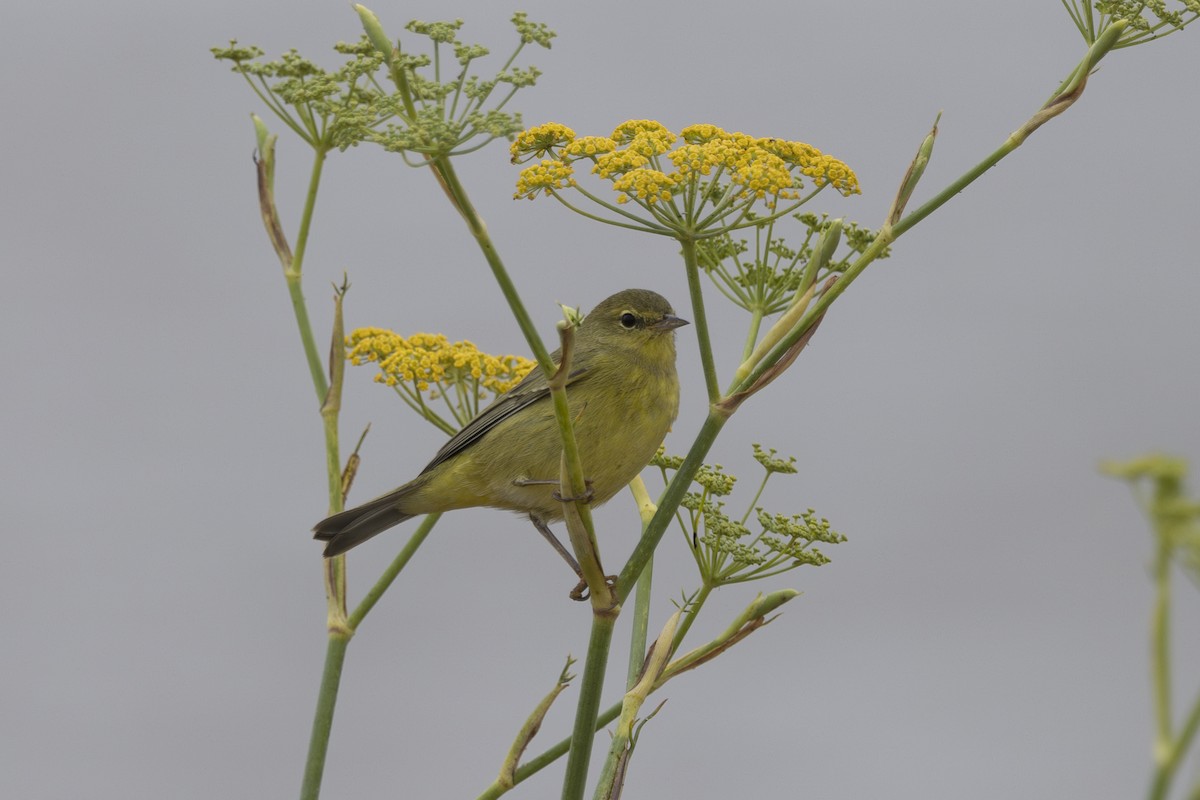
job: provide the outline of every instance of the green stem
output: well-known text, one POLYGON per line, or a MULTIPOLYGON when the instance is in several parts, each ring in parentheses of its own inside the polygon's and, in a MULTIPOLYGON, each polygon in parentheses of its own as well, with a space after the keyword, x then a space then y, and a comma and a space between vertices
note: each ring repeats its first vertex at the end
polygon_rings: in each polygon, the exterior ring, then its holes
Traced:
MULTIPOLYGON (((520 783, 551 764, 569 751, 573 737, 566 737, 537 756, 523 763, 516 771, 514 778, 515 783, 520 783)), ((706 586, 702 588, 690 604, 689 612, 684 615, 673 639, 672 652, 677 651, 696 616, 711 592, 713 587, 706 586)), ((599 731, 619 717, 622 710, 622 701, 618 702, 604 709, 596 718, 594 731, 599 731)), ((477 800, 496 800, 508 790, 498 783, 494 782, 478 796, 477 800)), ((642 663, 638 662, 639 671, 642 663)))
MULTIPOLYGON (((935 211, 1023 143, 1030 132, 1023 127, 990 155, 931 199, 896 223, 892 230, 893 239, 898 237, 935 211)), ((1092 70, 1099 61, 1111 50, 1128 24, 1119 20, 1107 28, 1096 40, 1084 58, 1069 74, 1060 85, 1055 98, 1068 91, 1092 70)))
MULTIPOLYGON (((561 193, 551 188, 550 193, 557 201, 570 210, 584 217, 597 222, 631 230, 666 236, 676 237, 675 231, 657 226, 652 226, 641 217, 619 210, 620 214, 637 221, 637 224, 626 223, 591 213, 565 199, 561 193)), ((609 207, 608 204, 579 187, 573 187, 580 193, 602 206, 609 207)))
MULTIPOLYGON (((520 783, 548 766, 570 750, 572 737, 566 737, 537 756, 528 760, 517 769, 514 779, 515 783, 520 783)), ((691 602, 689 611, 681 620, 673 640, 672 651, 676 651, 682 642, 695 617, 712 591, 712 587, 704 587, 691 602)), ((593 731, 599 731, 619 717, 622 709, 622 701, 618 702, 604 709, 597 717, 593 731)), ((477 800, 496 800, 508 790, 495 782, 480 794, 477 800)), ((639 671, 641 666, 640 661, 638 665, 639 671)))
MULTIPOLYGON (((1173 766, 1178 766, 1190 747, 1200 729, 1200 694, 1198 694, 1176 741, 1176 759, 1173 766)), ((1200 785, 1196 788, 1200 791, 1200 785)))
POLYGON ((398 576, 427 537, 441 516, 441 512, 427 515, 413 533, 404 547, 348 617, 347 623, 351 629, 356 630, 362 621, 398 576))
POLYGON ((328 638, 326 656, 312 728, 300 796, 302 800, 316 800, 319 796, 340 679, 350 635, 331 631, 328 638))
POLYGON ((645 659, 649 626, 649 616, 653 577, 653 557, 651 557, 638 579, 636 591, 627 674, 626 689, 630 689, 636 684, 645 659))
POLYGON ((476 211, 458 177, 450 160, 443 157, 431 161, 431 167, 452 203, 463 217, 491 269, 505 299, 533 354, 548 377, 554 373, 555 366, 503 263, 490 238, 485 224, 476 211))
MULTIPOLYGON (((1168 796, 1171 785, 1179 766, 1183 761, 1200 727, 1200 695, 1197 695, 1178 737, 1169 747, 1167 751, 1160 753, 1156 750, 1159 762, 1155 771, 1149 795, 1150 800, 1164 800, 1168 796)), ((1195 797, 1200 791, 1199 785, 1189 797, 1195 797)))
MULTIPOLYGON (((572 735, 562 794, 563 800, 582 800, 594 737, 598 724, 598 712, 616 615, 594 614, 584 671, 580 684, 580 696, 572 735)), ((638 582, 700 466, 729 416, 713 407, 703 424, 689 452, 664 493, 658 508, 618 578, 616 588, 617 602, 623 602, 628 594, 628 588, 638 582)), ((523 772, 518 769, 518 781, 523 772)))
MULTIPOLYGON (((548 377, 554 373, 554 365, 487 232, 486 226, 474 208, 454 169, 450 157, 444 155, 429 158, 428 165, 449 199, 462 216, 488 263, 533 354, 548 377)), ((393 59, 391 49, 393 45, 372 13, 359 10, 371 40, 388 61, 390 74, 410 119, 416 119, 416 108, 407 72, 398 59, 393 59)))
POLYGON ((584 669, 580 683, 580 691, 563 786, 562 800, 582 800, 585 792, 587 776, 597 723, 597 719, 612 636, 616 620, 616 615, 594 614, 584 669))
MULTIPOLYGON (((1155 741, 1153 749, 1156 767, 1149 796, 1153 800, 1162 800, 1167 797, 1179 762, 1185 747, 1174 740, 1171 721, 1170 609, 1171 595, 1171 564, 1175 538, 1167 521, 1171 515, 1163 510, 1173 505, 1178 493, 1178 482, 1160 480, 1150 507, 1151 517, 1156 530, 1157 546, 1153 570, 1156 592, 1151 625, 1151 663, 1156 729, 1155 741)), ((1200 705, 1194 708, 1187 724, 1195 726, 1200 710, 1200 705)))
POLYGON ((760 376, 772 368, 797 341, 808 332, 809 328, 890 243, 934 212, 1022 144, 1032 132, 1068 106, 1078 96, 1064 97, 1069 92, 1079 92, 1079 83, 1112 48, 1127 24, 1119 21, 1109 26, 1097 39, 1081 62, 1071 72, 1061 85, 1059 93, 991 154, 920 207, 898 221, 890 229, 885 227, 869 248, 824 292, 790 333, 734 388, 734 392, 744 390, 754 385, 760 376))
POLYGON ((314 338, 301 285, 303 265, 318 190, 327 151, 320 146, 314 150, 314 157, 306 199, 302 213, 293 256, 289 268, 285 268, 285 277, 287 285, 318 403, 323 403, 328 389, 328 383, 322 362, 322 356, 314 338))
POLYGON ((764 315, 763 308, 759 305, 755 305, 751 310, 751 319, 746 340, 742 354, 741 361, 745 362, 753 352, 754 348, 757 343, 762 320, 764 315))
POLYGON ((1156 598, 1153 611, 1151 631, 1152 643, 1152 668, 1156 730, 1155 752, 1161 754, 1168 752, 1171 746, 1172 735, 1171 714, 1170 641, 1170 568, 1171 546, 1164 536, 1160 536, 1154 566, 1154 574, 1156 586, 1156 598))
POLYGON ((692 481, 728 418, 728 414, 712 408, 683 462, 664 492, 657 510, 620 574, 617 583, 618 599, 623 602, 628 594, 628 587, 633 586, 650 559, 665 533, 692 481))
POLYGON ((705 583, 697 594, 688 605, 688 609, 681 619, 672 643, 672 653, 677 652, 691 626, 713 589, 712 585, 705 583))
POLYGON ((832 283, 809 308, 801 319, 740 382, 730 388, 729 394, 734 394, 745 390, 754 385, 760 377, 774 366, 800 338, 808 334, 810 327, 868 266, 873 262, 890 242, 881 235, 839 276, 838 280, 832 283))
POLYGON ((744 525, 758 502, 772 473, 767 472, 761 482, 755 495, 748 506, 745 515, 741 518, 740 523, 744 525))
MULTIPOLYGON (((289 251, 279 220, 269 176, 274 164, 266 165, 266 187, 260 171, 260 201, 270 236, 284 267, 284 275, 318 403, 325 436, 330 512, 340 511, 342 504, 341 475, 338 435, 338 419, 343 365, 340 360, 330 364, 332 382, 327 378, 320 351, 317 346, 302 289, 303 263, 327 148, 319 144, 315 149, 309 184, 293 255, 289 251)), ((344 625, 346 615, 344 558, 325 560, 323 565, 327 597, 329 637, 300 794, 306 800, 315 800, 319 794, 342 667, 348 642, 353 632, 344 625)), ((345 289, 344 285, 336 296, 333 341, 335 348, 342 342, 341 304, 345 289)), ((340 358, 340 351, 335 350, 331 357, 340 358)))
MULTIPOLYGON (((571 743, 571 736, 561 740, 537 756, 527 761, 518 768, 514 777, 514 785, 520 783, 543 769, 567 753, 571 743)), ((618 702, 607 708, 597 717, 595 730, 598 731, 619 717, 622 707, 622 703, 618 702)), ((497 781, 494 782, 478 796, 477 800, 496 800, 508 790, 497 781)))
POLYGON ((341 464, 340 455, 338 409, 322 414, 326 451, 327 476, 329 495, 329 507, 330 513, 336 513, 342 510, 343 503, 342 494, 341 464))
POLYGON ((696 331, 704 376, 710 404, 720 400, 720 394, 703 298, 702 288, 696 252, 696 245, 694 239, 681 237, 680 242, 686 270, 693 317, 691 322, 696 331))

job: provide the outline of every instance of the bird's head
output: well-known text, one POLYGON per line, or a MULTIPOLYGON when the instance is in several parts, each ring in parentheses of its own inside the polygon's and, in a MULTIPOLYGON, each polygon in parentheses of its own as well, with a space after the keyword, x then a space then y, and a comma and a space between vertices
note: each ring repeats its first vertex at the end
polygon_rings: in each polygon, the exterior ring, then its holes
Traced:
POLYGON ((689 323, 676 315, 669 302, 656 292, 642 289, 628 289, 610 296, 597 305, 584 319, 578 333, 580 346, 597 345, 609 353, 636 352, 652 359, 668 359, 671 365, 674 361, 674 329, 689 323))

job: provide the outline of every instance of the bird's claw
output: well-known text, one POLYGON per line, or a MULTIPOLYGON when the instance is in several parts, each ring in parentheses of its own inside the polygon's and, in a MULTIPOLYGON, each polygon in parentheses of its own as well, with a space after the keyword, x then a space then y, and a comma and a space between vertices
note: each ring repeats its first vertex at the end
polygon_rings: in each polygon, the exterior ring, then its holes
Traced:
POLYGON ((590 503, 594 497, 595 493, 592 487, 592 481, 585 478, 585 491, 582 495, 573 497, 564 497, 557 489, 552 491, 552 497, 559 502, 577 502, 590 503))
MULTIPOLYGON (((585 580, 581 578, 577 585, 571 591, 569 595, 572 600, 579 601, 585 601, 589 599, 590 595, 588 591, 588 586, 585 580)), ((610 589, 615 591, 618 577, 617 575, 606 575, 605 580, 606 584, 610 589)))

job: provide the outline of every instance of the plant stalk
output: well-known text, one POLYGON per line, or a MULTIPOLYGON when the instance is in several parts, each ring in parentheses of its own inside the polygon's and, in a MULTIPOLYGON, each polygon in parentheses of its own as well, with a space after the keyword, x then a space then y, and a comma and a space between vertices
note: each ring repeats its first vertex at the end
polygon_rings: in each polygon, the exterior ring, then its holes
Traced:
POLYGON ((563 785, 562 800, 583 800, 594 740, 607 663, 616 616, 609 614, 593 614, 591 631, 584 668, 580 683, 580 692, 571 739, 563 785))
POLYGON ((342 669, 350 636, 331 632, 328 639, 326 653, 305 767, 300 796, 301 800, 318 800, 321 785, 342 669))
POLYGON ((694 239, 680 237, 678 240, 681 245, 687 278, 693 317, 691 322, 695 329, 698 341, 701 361, 709 402, 714 404, 721 398, 705 308, 694 239))

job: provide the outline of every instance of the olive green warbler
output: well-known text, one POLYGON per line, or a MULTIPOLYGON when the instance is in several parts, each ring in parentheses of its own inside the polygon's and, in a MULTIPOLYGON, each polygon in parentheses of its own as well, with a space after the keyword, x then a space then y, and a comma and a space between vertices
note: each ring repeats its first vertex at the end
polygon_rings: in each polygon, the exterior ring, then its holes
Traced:
MULTIPOLYGON (((564 519, 563 502, 558 493, 562 446, 547 379, 542 369, 535 367, 518 385, 500 397, 460 430, 415 479, 373 500, 324 519, 314 527, 315 538, 328 542, 323 554, 330 558, 413 516, 477 506, 494 507, 528 514, 535 526, 578 573, 579 567, 550 531, 546 523, 564 519)), ((610 499, 648 464, 677 416, 679 399, 674 330, 688 322, 676 316, 666 299, 650 290, 628 289, 605 299, 585 317, 577 330, 566 395, 593 505, 610 499)), ((557 363, 562 351, 552 354, 557 363)))

